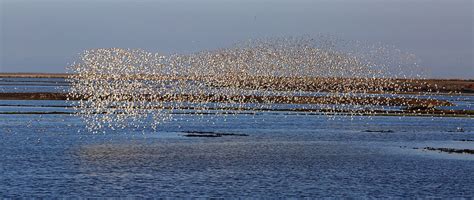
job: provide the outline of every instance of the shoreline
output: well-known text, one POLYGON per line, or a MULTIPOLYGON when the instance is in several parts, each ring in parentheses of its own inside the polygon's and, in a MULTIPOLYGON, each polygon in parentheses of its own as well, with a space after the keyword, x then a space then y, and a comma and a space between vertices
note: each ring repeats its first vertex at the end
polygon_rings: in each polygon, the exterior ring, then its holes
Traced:
MULTIPOLYGON (((448 101, 443 100, 389 97, 367 97, 333 96, 258 96, 254 95, 236 96, 214 95, 202 95, 180 94, 168 95, 157 97, 149 97, 152 95, 143 95, 137 98, 148 101, 167 102, 179 102, 202 103, 259 103, 282 104, 334 104, 357 105, 393 106, 403 106, 429 108, 439 106, 452 106, 453 104, 448 101)), ((66 93, 60 93, 36 92, 34 93, 0 93, 0 100, 87 100, 89 97, 81 96, 72 96, 66 93)), ((134 97, 127 95, 121 95, 123 101, 134 101, 134 97)), ((99 98, 108 98, 108 96, 103 96, 99 98)))
MULTIPOLYGON (((448 101, 424 99, 396 98, 381 99, 379 98, 357 98, 344 97, 340 98, 328 97, 294 97, 290 98, 285 96, 262 97, 256 96, 246 96, 242 97, 236 96, 230 97, 214 96, 182 95, 176 95, 174 96, 169 96, 152 99, 149 101, 166 102, 180 102, 201 103, 205 102, 218 103, 254 103, 287 104, 313 104, 332 105, 330 104, 344 105, 381 106, 379 105, 398 106, 406 106, 406 108, 398 111, 380 110, 353 110, 318 108, 320 109, 302 108, 292 108, 288 109, 274 108, 250 108, 224 107, 208 108, 204 110, 242 111, 254 111, 258 112, 271 111, 275 111, 294 112, 311 114, 320 113, 333 114, 350 113, 354 115, 397 116, 431 116, 474 117, 474 110, 449 110, 435 109, 439 106, 448 106, 453 104, 448 101)), ((75 98, 71 97, 66 93, 0 93, 0 100, 69 100, 73 101, 78 100, 85 100, 88 98, 75 98)), ((203 110, 202 108, 189 106, 187 107, 179 106, 178 109, 195 110, 203 110)), ((160 107, 152 108, 149 109, 175 109, 172 107, 160 107)), ((1 114, 25 114, 16 112, 8 113, 0 113, 1 114)), ((122 99, 125 101, 133 101, 133 99, 122 99)))
POLYGON ((71 75, 70 74, 64 73, 30 73, 24 72, 26 73, 0 73, 0 78, 67 78, 71 75))
MULTIPOLYGON (((215 115, 220 111, 224 111, 219 114, 232 115, 258 115, 263 112, 267 115, 269 114, 276 115, 295 115, 318 116, 337 116, 352 117, 374 116, 397 117, 436 117, 443 118, 447 117, 464 118, 474 118, 474 113, 464 113, 461 111, 451 111, 445 112, 441 110, 436 110, 439 112, 433 112, 429 113, 423 112, 414 112, 392 111, 373 110, 369 113, 338 110, 310 110, 312 111, 305 110, 283 109, 266 110, 246 109, 217 109, 198 110, 192 111, 186 111, 170 112, 170 114, 177 115, 199 114, 200 115, 215 115), (217 112, 210 112, 215 111, 217 112)), ((27 111, 23 112, 9 111, 0 112, 0 115, 48 115, 52 114, 57 115, 80 115, 80 112, 76 111, 72 111, 68 112, 64 111, 27 111)), ((173 110, 167 107, 162 110, 173 110)), ((98 115, 102 113, 94 113, 98 115)))
MULTIPOLYGON (((383 79, 377 78, 373 79, 355 78, 312 77, 246 77, 242 78, 222 77, 165 77, 145 76, 139 79, 162 80, 170 79, 173 80, 180 80, 184 79, 205 81, 210 87, 238 87, 244 89, 255 89, 264 86, 271 90, 280 91, 297 90, 311 92, 344 92, 339 90, 338 87, 332 88, 326 88, 325 86, 333 84, 335 86, 351 84, 362 84, 362 89, 356 86, 342 89, 354 90, 356 92, 361 89, 365 92, 375 94, 384 92, 398 94, 426 94, 449 95, 474 95, 474 79, 393 79, 389 78, 383 79), (376 86, 381 83, 386 84, 382 90, 375 88, 364 88, 363 83, 376 86), (237 86, 228 84, 226 80, 232 80, 237 86), (403 85, 407 88, 397 88, 398 85, 403 85), (272 82, 267 81, 269 78, 272 82)), ((66 79, 75 74, 59 73, 0 73, 0 78, 61 78, 66 79)), ((133 76, 129 78, 137 78, 133 76)))

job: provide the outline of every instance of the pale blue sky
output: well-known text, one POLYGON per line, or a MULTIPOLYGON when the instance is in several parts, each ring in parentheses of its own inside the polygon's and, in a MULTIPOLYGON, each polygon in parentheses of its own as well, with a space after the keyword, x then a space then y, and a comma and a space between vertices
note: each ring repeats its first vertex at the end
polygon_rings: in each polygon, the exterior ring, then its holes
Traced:
POLYGON ((342 39, 394 45, 400 49, 416 54, 431 77, 474 78, 473 49, 473 0, 200 0, 159 0, 155 1, 147 0, 134 1, 116 0, 0 0, 1 33, 0 54, 0 72, 65 72, 64 68, 84 49, 116 47, 123 48, 141 48, 149 51, 165 53, 185 53, 205 49, 224 47, 236 42, 253 38, 281 36, 298 36, 306 34, 325 34, 334 35, 342 39))

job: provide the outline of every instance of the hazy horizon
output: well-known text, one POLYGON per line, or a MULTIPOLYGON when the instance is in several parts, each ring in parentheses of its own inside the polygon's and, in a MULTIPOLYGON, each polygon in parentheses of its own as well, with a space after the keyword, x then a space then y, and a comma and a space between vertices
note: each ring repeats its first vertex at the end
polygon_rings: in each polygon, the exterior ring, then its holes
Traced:
POLYGON ((254 38, 324 34, 332 35, 340 39, 392 45, 401 50, 417 55, 421 66, 427 70, 427 76, 437 78, 474 78, 473 43, 473 4, 471 0, 419 0, 414 2, 407 0, 394 0, 382 1, 372 0, 342 1, 317 0, 273 1, 268 0, 250 1, 215 0, 193 1, 180 0, 176 1, 146 1, 75 0, 69 1, 47 0, 0 0, 0 72, 25 72, 64 73, 66 66, 74 61, 78 54, 87 49, 96 48, 137 48, 165 54, 176 53, 185 53, 228 46, 236 42, 254 38))

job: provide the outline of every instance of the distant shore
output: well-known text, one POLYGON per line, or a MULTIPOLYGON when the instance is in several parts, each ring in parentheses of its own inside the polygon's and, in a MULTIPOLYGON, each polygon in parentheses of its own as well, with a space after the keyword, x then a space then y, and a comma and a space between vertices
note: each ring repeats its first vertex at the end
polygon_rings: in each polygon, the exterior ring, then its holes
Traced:
MULTIPOLYGON (((149 101, 172 102, 213 103, 260 103, 283 104, 328 104, 361 105, 395 106, 423 107, 428 108, 439 106, 453 106, 453 104, 447 101, 442 100, 428 99, 403 98, 397 97, 366 97, 334 96, 266 96, 250 95, 238 96, 207 95, 174 94, 176 95, 165 95, 158 98, 150 98, 150 95, 143 95, 135 98, 149 101)), ((89 97, 73 97, 66 93, 0 93, 0 100, 87 100, 89 97)), ((134 97, 129 95, 123 95, 123 101, 134 101, 134 97)), ((103 96, 100 98, 108 98, 108 96, 103 96)))
MULTIPOLYGON (((232 80, 231 83, 237 83, 238 87, 245 89, 253 89, 260 88, 262 85, 270 87, 266 89, 269 89, 278 91, 291 90, 307 91, 312 92, 338 92, 336 91, 320 91, 321 88, 329 84, 335 85, 348 83, 355 84, 359 82, 368 81, 383 83, 390 82, 384 90, 390 93, 410 94, 427 93, 456 94, 474 94, 474 79, 388 79, 370 80, 359 78, 296 78, 274 77, 251 77, 243 79, 238 79, 241 77, 226 77, 218 79, 214 78, 210 79, 206 77, 199 78, 180 77, 186 79, 193 79, 206 81, 210 86, 217 87, 227 87, 231 86, 227 80, 232 80), (401 88, 394 88, 398 85, 404 85, 412 89, 409 91, 396 91, 401 88), (266 80, 273 80, 271 83, 266 80)), ((67 78, 74 74, 60 73, 0 73, 0 78, 67 78)), ((166 77, 149 77, 145 76, 146 79, 166 79, 166 77)), ((367 93, 379 93, 382 91, 371 91, 371 89, 365 88, 367 93)), ((173 77, 173 79, 180 78, 178 77, 173 77)))
MULTIPOLYGON (((473 117, 474 111, 468 110, 441 110, 434 108, 437 106, 448 106, 452 105, 450 102, 441 100, 420 99, 400 98, 388 98, 384 99, 376 98, 352 98, 348 97, 344 98, 316 97, 292 97, 292 98, 277 96, 264 98, 256 96, 247 96, 243 97, 237 96, 227 98, 214 96, 199 96, 179 95, 172 97, 163 97, 156 100, 166 102, 190 102, 199 103, 205 100, 210 102, 229 103, 237 102, 248 103, 274 103, 278 104, 282 103, 287 104, 336 104, 369 105, 379 105, 400 106, 405 105, 407 108, 399 111, 375 110, 371 111, 369 115, 385 115, 389 116, 396 115, 427 116, 442 116, 465 117, 473 117), (434 107, 426 106, 427 105, 435 106, 434 107)), ((74 98, 65 93, 0 93, 0 100, 83 100, 88 98, 74 98)), ((363 111, 352 111, 333 109, 311 109, 305 108, 283 109, 248 108, 225 107, 217 109, 224 110, 255 111, 287 111, 309 113, 319 113, 323 112, 338 113, 351 112, 360 115, 365 115, 363 111)), ((198 109, 200 108, 187 107, 184 109, 198 109)), ((17 114, 16 113, 1 113, 0 114, 17 114)), ((211 107, 206 109, 212 110, 211 107)))
POLYGON ((0 73, 0 78, 66 78, 71 74, 62 73, 0 73))
MULTIPOLYGON (((444 100, 410 98, 404 97, 366 97, 362 98, 358 97, 330 97, 300 96, 296 97, 290 96, 275 96, 271 97, 251 96, 232 96, 200 95, 183 95, 165 96, 155 100, 166 102, 189 102, 200 103, 205 102, 228 103, 238 102, 243 103, 265 103, 288 104, 335 104, 368 105, 391 106, 403 106, 407 108, 402 111, 378 111, 374 113, 391 115, 395 114, 434 115, 439 115, 468 116, 472 117, 474 114, 472 110, 439 110, 434 108, 440 106, 452 106, 452 103, 444 100)), ((414 94, 433 93, 474 95, 474 80, 446 79, 425 79, 421 80, 387 79, 396 83, 401 83, 409 85, 417 84, 421 86, 419 90, 408 92, 394 92, 392 88, 386 87, 387 91, 378 91, 378 92, 414 94)), ((318 85, 329 83, 332 81, 337 84, 346 82, 353 83, 358 81, 357 79, 345 78, 275 78, 268 89, 277 91, 281 89, 301 89, 305 91, 316 91, 318 85)), ((0 100, 74 100, 87 99, 87 97, 72 97, 65 93, 34 92, 26 93, 22 93, 0 92, 0 100)), ((72 74, 58 73, 0 73, 0 78, 68 78, 72 74)), ((246 89, 253 89, 267 83, 264 78, 262 82, 255 77, 251 78, 239 80, 237 86, 246 89)), ((207 79, 204 77, 201 79, 212 87, 232 87, 225 82, 219 79, 207 79)), ((294 109, 290 111, 309 112, 318 112, 318 110, 308 109, 294 109)), ((170 77, 144 77, 151 79, 165 79, 170 77)), ((336 112, 346 112, 342 110, 333 110, 336 112)), ((193 79, 200 80, 198 77, 193 79)), ((132 99, 123 99, 126 100, 134 100, 132 99)))

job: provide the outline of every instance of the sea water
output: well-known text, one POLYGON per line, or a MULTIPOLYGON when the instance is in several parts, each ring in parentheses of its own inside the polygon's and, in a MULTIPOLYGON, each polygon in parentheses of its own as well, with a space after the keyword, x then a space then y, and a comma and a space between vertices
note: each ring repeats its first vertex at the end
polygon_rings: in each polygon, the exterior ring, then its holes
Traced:
MULTIPOLYGON (((163 122, 156 130, 127 128, 96 133, 89 132, 78 116, 67 114, 73 111, 67 101, 9 101, 1 100, 0 106, 0 129, 0 196, 5 197, 124 197, 270 197, 379 197, 474 197, 474 156, 470 154, 452 154, 423 150, 424 147, 474 149, 474 118, 465 117, 346 116, 307 115, 303 113, 290 111, 245 113, 228 116, 211 114, 196 115, 191 112, 173 113, 173 120, 163 122), (185 137, 190 132, 206 132, 236 134, 245 134, 249 136, 195 137, 185 137)), ((473 104, 472 99, 462 101, 469 105, 473 104)))

